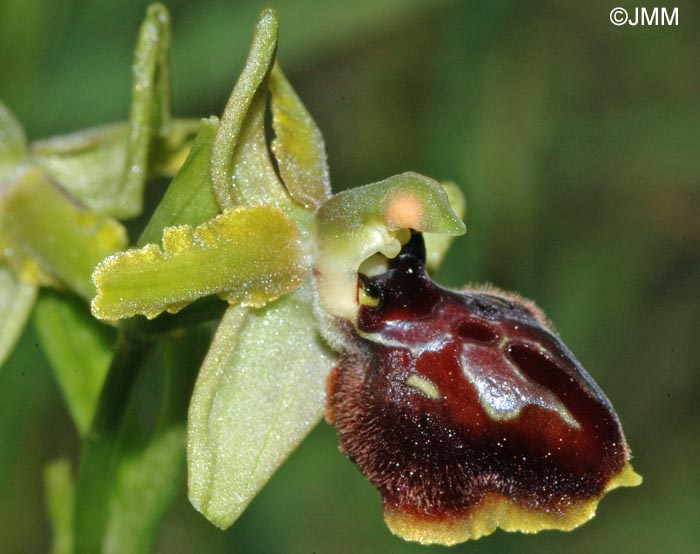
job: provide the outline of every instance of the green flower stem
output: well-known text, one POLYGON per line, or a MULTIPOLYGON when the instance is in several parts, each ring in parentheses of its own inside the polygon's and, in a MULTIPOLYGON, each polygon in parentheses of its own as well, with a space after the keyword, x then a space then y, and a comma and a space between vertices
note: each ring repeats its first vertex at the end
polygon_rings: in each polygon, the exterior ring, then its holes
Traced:
POLYGON ((141 318, 129 320, 122 324, 116 350, 105 381, 92 425, 85 439, 76 490, 75 535, 76 554, 92 554, 102 551, 102 544, 109 517, 109 501, 118 467, 118 437, 136 381, 155 343, 156 336, 148 332, 141 318))
MULTIPOLYGON (((164 368, 164 392, 159 416, 153 435, 144 441, 134 441, 134 436, 139 434, 138 420, 128 416, 118 438, 119 450, 118 468, 110 501, 109 520, 103 541, 113 552, 136 554, 146 554, 152 551, 162 520, 176 495, 185 475, 185 441, 187 408, 191 394, 194 380, 211 338, 208 330, 194 327, 165 336, 161 342, 162 357, 157 364, 164 368)), ((129 415, 133 416, 137 404, 132 401, 129 415)))

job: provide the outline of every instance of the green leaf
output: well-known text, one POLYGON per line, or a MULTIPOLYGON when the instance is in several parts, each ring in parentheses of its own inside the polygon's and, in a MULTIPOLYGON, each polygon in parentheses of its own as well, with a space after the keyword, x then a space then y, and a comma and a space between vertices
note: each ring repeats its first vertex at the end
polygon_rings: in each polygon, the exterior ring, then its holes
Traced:
POLYGON ((8 263, 23 281, 38 284, 49 284, 62 283, 86 299, 91 299, 95 293, 89 277, 95 265, 107 256, 124 248, 127 243, 126 231, 118 222, 77 205, 39 168, 26 168, 13 175, 12 180, 3 190, 0 197, 0 251, 6 254, 8 263))
POLYGON ((269 159, 264 130, 264 118, 267 99, 267 84, 269 73, 274 62, 277 44, 278 20, 275 10, 268 9, 263 11, 256 27, 248 59, 225 108, 213 147, 211 165, 212 178, 219 204, 223 210, 238 204, 248 205, 273 203, 281 207, 289 201, 269 159))
POLYGON ((174 225, 188 225, 195 226, 215 217, 220 212, 209 173, 212 144, 218 125, 218 118, 201 119, 199 130, 188 156, 182 167, 169 186, 150 219, 139 240, 139 246, 150 243, 159 243, 164 229, 174 225))
MULTIPOLYGON (((451 244, 454 239, 454 235, 429 233, 425 233, 424 238, 426 249, 426 266, 431 273, 437 270, 441 264, 451 244)), ((453 182, 440 182, 447 195, 450 207, 455 214, 460 220, 464 219, 466 211, 466 202, 463 194, 460 188, 453 182)))
POLYGON ((73 419, 81 435, 85 435, 92 420, 103 383, 113 354, 114 330, 95 320, 85 303, 74 297, 45 289, 40 296, 34 314, 34 324, 44 351, 51 363, 56 380, 73 419))
POLYGON ((463 234, 466 230, 463 223, 452 210, 445 190, 435 181, 418 173, 407 172, 376 183, 348 190, 333 196, 316 211, 316 231, 317 253, 315 267, 318 277, 319 302, 324 312, 332 316, 354 321, 358 306, 356 301, 357 285, 357 274, 361 264, 377 253, 390 259, 398 255, 402 245, 410 236, 407 230, 453 235, 463 234))
POLYGON ((318 336, 312 305, 312 288, 308 282, 301 289, 260 309, 249 309, 238 306, 231 307, 224 316, 200 371, 190 406, 188 426, 188 466, 190 502, 221 529, 230 526, 279 466, 320 419, 324 409, 326 378, 335 358, 318 336))
POLYGON ((232 208, 212 220, 194 228, 187 226, 169 227, 164 230, 162 250, 158 245, 150 244, 140 249, 122 252, 106 259, 96 267, 93 279, 98 293, 91 304, 93 313, 97 318, 116 319, 142 314, 151 319, 164 311, 176 312, 197 298, 217 293, 230 302, 259 306, 297 288, 302 282, 306 269, 299 231, 293 221, 277 208, 268 205, 248 208, 232 208))
POLYGON ((1 323, 0 328, 0 368, 12 351, 22 332, 33 307, 37 292, 37 287, 33 285, 24 283, 18 280, 14 272, 9 269, 6 264, 0 262, 0 319, 1 323))
POLYGON ((75 498, 74 486, 70 462, 66 459, 58 459, 48 463, 44 471, 44 485, 46 500, 46 508, 53 535, 51 554, 73 554, 74 550, 73 533, 73 522, 75 498))
POLYGON ((8 174, 12 172, 14 165, 21 161, 26 155, 27 146, 24 130, 12 112, 0 100, 0 182, 8 174))
POLYGON ((325 146, 321 132, 277 64, 275 64, 270 75, 269 84, 271 95, 272 125, 276 136, 271 147, 277 161, 280 174, 289 193, 295 200, 310 209, 315 209, 331 196, 330 180, 325 146))

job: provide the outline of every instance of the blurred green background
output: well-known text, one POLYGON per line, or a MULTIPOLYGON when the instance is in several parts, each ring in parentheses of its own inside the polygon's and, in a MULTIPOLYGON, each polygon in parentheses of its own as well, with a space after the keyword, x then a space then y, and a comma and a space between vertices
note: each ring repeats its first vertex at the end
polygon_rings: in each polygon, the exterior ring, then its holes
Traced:
MULTIPOLYGON (((258 11, 267 4, 277 7, 281 22, 279 60, 325 134, 335 190, 379 180, 408 169, 459 182, 466 194, 468 234, 456 242, 437 280, 451 286, 487 281, 537 300, 568 344, 615 404, 634 454, 634 466, 646 478, 642 487, 614 492, 601 503, 598 518, 573 533, 546 532, 533 537, 503 533, 452 548, 453 553, 700 553, 700 354, 700 53, 698 4, 678 1, 679 26, 614 27, 608 19, 612 7, 653 6, 646 2, 482 1, 376 0, 371 2, 307 0, 264 1, 167 1, 173 20, 172 66, 175 113, 180 116, 219 114, 242 66, 258 11)), ((31 140, 127 117, 131 55, 146 1, 0 0, 0 96, 23 122, 31 140)), ((158 553, 223 552, 305 553, 436 552, 443 549, 407 544, 393 537, 382 523, 380 497, 338 451, 334 431, 324 423, 302 444, 231 530, 221 533, 190 507, 183 488, 159 538, 158 553)), ((0 377, 0 553, 48 552, 50 537, 43 507, 41 472, 46 461, 65 453, 77 461, 79 441, 31 327, 0 377)))

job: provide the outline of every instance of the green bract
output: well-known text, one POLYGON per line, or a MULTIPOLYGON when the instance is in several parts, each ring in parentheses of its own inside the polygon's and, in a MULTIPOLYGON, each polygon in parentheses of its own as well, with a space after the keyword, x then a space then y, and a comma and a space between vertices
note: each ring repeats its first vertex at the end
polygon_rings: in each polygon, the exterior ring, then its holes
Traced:
POLYGON ((75 486, 65 460, 52 464, 46 474, 49 509, 57 537, 56 552, 74 545, 76 552, 147 551, 181 476, 186 440, 189 494, 192 504, 219 528, 231 525, 283 461, 323 416, 326 380, 337 356, 322 336, 333 341, 328 326, 336 319, 353 320, 357 310, 358 271, 371 271, 397 255, 413 230, 425 232, 429 267, 436 269, 453 236, 464 233, 464 200, 454 183, 441 184, 417 173, 406 173, 332 196, 323 136, 276 62, 278 20, 274 10, 264 10, 257 25, 248 59, 220 119, 178 120, 170 116, 168 71, 169 17, 161 5, 150 6, 139 37, 133 69, 132 105, 129 121, 25 145, 23 131, 9 111, 0 104, 0 252, 0 313, 7 322, 0 333, 0 359, 10 351, 33 305, 38 285, 56 288, 42 293, 34 320, 68 407, 85 442, 75 486), (147 367, 157 367, 165 386, 155 425, 143 430, 140 426, 136 384, 147 367), (140 236, 130 247, 124 228, 118 221, 142 214, 144 187, 156 174, 174 177, 140 236), (271 122, 272 140, 266 139, 266 120, 271 122), (220 320, 214 334, 209 322, 220 320))

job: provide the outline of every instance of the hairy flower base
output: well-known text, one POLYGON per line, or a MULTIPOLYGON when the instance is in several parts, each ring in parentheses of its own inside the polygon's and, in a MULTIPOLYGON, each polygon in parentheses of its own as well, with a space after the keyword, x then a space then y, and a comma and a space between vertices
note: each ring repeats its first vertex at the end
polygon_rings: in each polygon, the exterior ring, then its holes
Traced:
POLYGON ((607 398, 555 334, 535 307, 515 297, 490 291, 453 292, 436 286, 428 276, 421 257, 408 252, 393 260, 386 274, 365 279, 362 297, 376 300, 362 302, 357 327, 348 325, 345 330, 350 347, 329 379, 327 417, 338 429, 341 447, 382 494, 387 524, 399 536, 425 543, 451 544, 490 533, 497 528, 530 532, 546 529, 571 529, 591 518, 599 499, 611 488, 639 484, 639 478, 628 465, 629 454, 620 424, 607 398))

